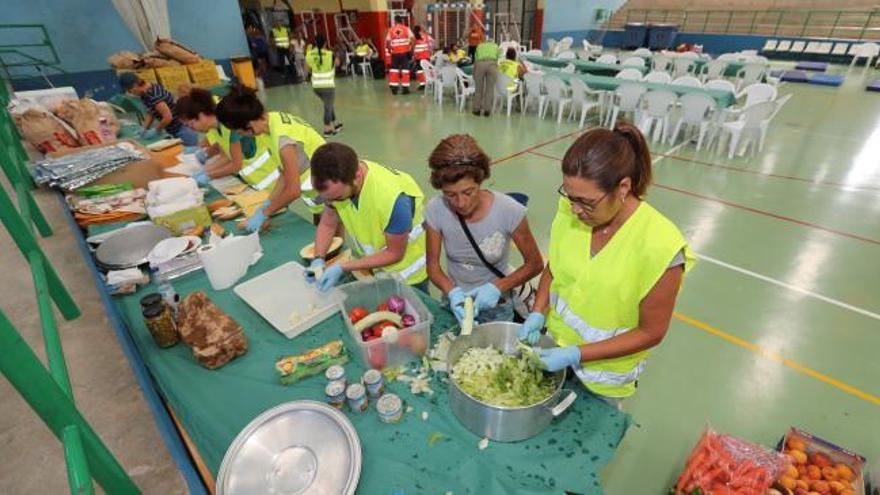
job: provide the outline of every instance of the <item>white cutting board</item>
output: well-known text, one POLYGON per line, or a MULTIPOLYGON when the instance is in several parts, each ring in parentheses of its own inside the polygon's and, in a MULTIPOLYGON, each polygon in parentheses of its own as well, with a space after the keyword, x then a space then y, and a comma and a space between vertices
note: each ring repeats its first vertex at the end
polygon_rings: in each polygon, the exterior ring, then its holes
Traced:
POLYGON ((304 266, 292 261, 234 287, 233 291, 275 328, 290 339, 311 328, 340 310, 339 300, 343 295, 336 288, 327 293, 320 293, 314 284, 309 284, 305 281, 304 266))

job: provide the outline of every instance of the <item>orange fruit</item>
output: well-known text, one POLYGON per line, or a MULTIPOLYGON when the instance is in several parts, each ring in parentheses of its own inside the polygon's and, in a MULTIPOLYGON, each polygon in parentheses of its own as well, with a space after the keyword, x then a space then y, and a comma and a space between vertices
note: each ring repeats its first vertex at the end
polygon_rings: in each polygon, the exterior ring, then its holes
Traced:
POLYGON ((804 451, 806 450, 806 446, 803 440, 796 438, 790 438, 787 442, 787 446, 789 450, 797 450, 804 451))
POLYGON ((807 477, 807 470, 806 465, 797 465, 796 468, 798 470, 800 479, 803 479, 807 477))
POLYGON ((839 477, 837 470, 833 467, 821 467, 822 477, 827 481, 836 481, 839 477))
POLYGON ((831 481, 829 482, 829 486, 831 489, 832 493, 838 495, 843 492, 846 488, 844 484, 839 481, 831 481))
POLYGON ((784 474, 784 475, 794 479, 798 479, 800 476, 798 469, 794 466, 792 465, 788 465, 784 474))
POLYGON ((809 463, 815 465, 820 468, 829 467, 833 465, 833 464, 829 456, 823 453, 816 452, 809 455, 809 463))
POLYGON ((807 481, 802 479, 796 481, 796 483, 797 487, 806 491, 810 490, 809 489, 809 485, 807 481))
POLYGON ((794 460, 795 464, 807 464, 808 457, 804 451, 800 450, 791 450, 789 453, 794 460))
POLYGON ((844 464, 840 463, 835 466, 839 478, 848 481, 852 481, 855 477, 855 476, 851 468, 844 464))
POLYGON ((812 480, 810 483, 810 488, 815 491, 823 495, 827 495, 831 493, 831 489, 827 481, 821 480, 812 480))
POLYGON ((820 468, 812 464, 807 466, 807 477, 812 480, 818 480, 822 478, 822 474, 820 468))
POLYGON ((779 483, 784 487, 790 490, 792 490, 797 487, 797 483, 795 479, 790 477, 786 475, 784 475, 779 479, 779 483))

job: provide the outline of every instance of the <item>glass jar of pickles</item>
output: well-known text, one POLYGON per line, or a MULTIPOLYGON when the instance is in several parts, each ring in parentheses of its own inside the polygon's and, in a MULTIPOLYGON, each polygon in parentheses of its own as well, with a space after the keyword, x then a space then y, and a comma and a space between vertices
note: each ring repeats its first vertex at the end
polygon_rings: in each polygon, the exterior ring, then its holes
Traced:
POLYGON ((147 301, 153 303, 145 306, 142 298, 142 313, 145 323, 155 342, 158 346, 164 348, 171 347, 177 344, 180 338, 175 322, 173 318, 171 309, 160 297, 158 301, 147 301))

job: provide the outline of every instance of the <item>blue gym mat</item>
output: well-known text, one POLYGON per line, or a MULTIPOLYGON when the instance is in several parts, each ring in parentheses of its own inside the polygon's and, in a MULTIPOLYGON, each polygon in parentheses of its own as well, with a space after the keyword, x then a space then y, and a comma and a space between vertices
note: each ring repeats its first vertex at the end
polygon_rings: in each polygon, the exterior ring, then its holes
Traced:
POLYGON ((880 92, 880 80, 874 80, 866 86, 866 90, 869 91, 876 92, 880 92))
POLYGON ((816 71, 821 72, 825 72, 829 64, 824 62, 805 61, 801 61, 796 65, 795 69, 800 70, 816 71))
POLYGON ((808 82, 812 84, 828 86, 839 86, 844 82, 844 77, 840 75, 835 75, 820 73, 814 74, 810 78, 808 82))
POLYGON ((803 71, 784 71, 780 80, 790 82, 801 82, 805 83, 809 81, 807 74, 803 71))

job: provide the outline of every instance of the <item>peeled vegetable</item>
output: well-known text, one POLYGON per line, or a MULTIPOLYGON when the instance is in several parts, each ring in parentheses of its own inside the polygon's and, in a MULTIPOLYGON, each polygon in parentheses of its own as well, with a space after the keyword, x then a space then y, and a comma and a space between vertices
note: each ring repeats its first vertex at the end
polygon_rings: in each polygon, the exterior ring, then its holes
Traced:
POLYGON ((403 314, 405 310, 406 306, 406 302, 404 298, 398 295, 394 295, 388 298, 387 303, 389 310, 395 313, 399 314, 403 314))
POLYGON ((372 313, 361 319, 354 324, 354 330, 358 332, 377 324, 386 320, 397 326, 401 326, 401 316, 396 313, 388 311, 378 311, 373 313, 372 313))
POLYGON ((508 355, 493 347, 479 348, 475 347, 467 350, 454 365, 451 376, 462 390, 471 396, 486 403, 497 406, 514 407, 532 405, 544 400, 554 393, 555 386, 552 378, 533 365, 528 358, 523 356, 518 358, 508 355))
POLYGON ((466 336, 472 334, 474 315, 474 305, 472 297, 466 297, 464 301, 465 316, 462 321, 461 328, 461 335, 466 336))
POLYGON ((416 324, 416 320, 414 316, 409 314, 406 314, 402 316, 401 321, 401 325, 405 328, 407 328, 415 325, 416 324))

